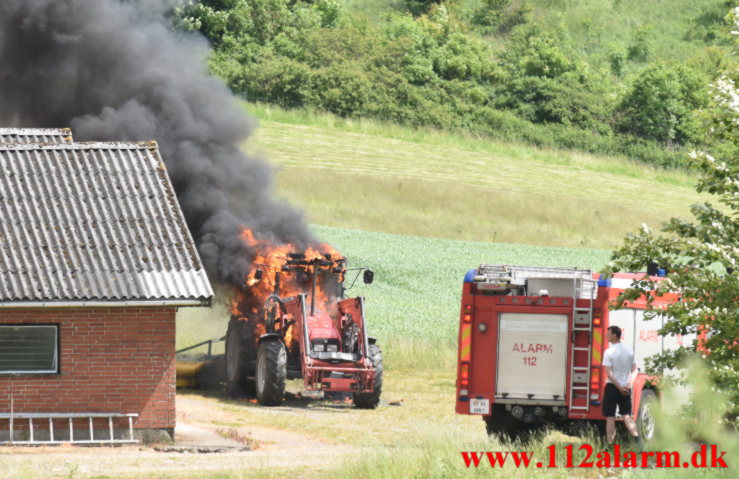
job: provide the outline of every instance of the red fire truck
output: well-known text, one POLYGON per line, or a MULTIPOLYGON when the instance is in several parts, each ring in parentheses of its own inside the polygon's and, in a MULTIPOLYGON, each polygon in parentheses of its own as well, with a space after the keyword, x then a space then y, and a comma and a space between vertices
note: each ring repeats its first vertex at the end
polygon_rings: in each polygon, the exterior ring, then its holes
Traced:
MULTIPOLYGON (((464 280, 460 318, 456 406, 456 413, 482 415, 489 433, 512 437, 546 422, 587 421, 603 421, 601 403, 606 377, 602 362, 603 353, 608 347, 606 331, 611 324, 622 328, 622 342, 633 348, 640 371, 632 391, 633 413, 642 436, 648 441, 655 433, 654 404, 660 394, 655 379, 642 372, 646 357, 692 340, 686 337, 663 337, 658 334, 664 318, 645 319, 645 299, 629 303, 625 309, 609 311, 608 304, 627 289, 635 278, 643 279, 646 273, 620 273, 609 279, 602 279, 588 270, 576 269, 483 264, 467 273, 464 280)), ((675 294, 655 299, 655 306, 666 305, 677 300, 675 294)), ((659 281, 664 272, 659 269, 651 278, 659 281)))

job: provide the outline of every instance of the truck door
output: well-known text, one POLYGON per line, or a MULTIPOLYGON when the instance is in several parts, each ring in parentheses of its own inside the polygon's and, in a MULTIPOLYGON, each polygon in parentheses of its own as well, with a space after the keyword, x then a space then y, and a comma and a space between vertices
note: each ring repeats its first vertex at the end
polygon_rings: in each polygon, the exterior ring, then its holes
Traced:
POLYGON ((568 331, 568 315, 545 314, 502 313, 499 316, 499 330, 496 395, 498 397, 529 399, 544 399, 551 400, 555 395, 563 399, 565 395, 566 382, 568 331))

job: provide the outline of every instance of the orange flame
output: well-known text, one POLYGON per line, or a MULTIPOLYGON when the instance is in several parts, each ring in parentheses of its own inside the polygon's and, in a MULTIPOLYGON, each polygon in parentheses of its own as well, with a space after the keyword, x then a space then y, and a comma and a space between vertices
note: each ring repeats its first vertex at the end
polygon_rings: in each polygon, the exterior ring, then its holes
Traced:
MULTIPOLYGON (((277 273, 280 272, 280 287, 279 296, 285 297, 311 293, 312 283, 310 274, 299 274, 301 270, 306 273, 311 269, 307 266, 292 265, 289 271, 282 270, 290 259, 290 254, 302 254, 306 261, 330 258, 335 262, 346 260, 336 249, 327 244, 314 245, 301 252, 294 244, 276 244, 264 239, 257 238, 252 230, 244 228, 241 233, 241 238, 254 255, 251 261, 252 266, 248 275, 244 280, 242 288, 234 288, 234 295, 231 302, 231 312, 236 317, 243 317, 248 320, 256 322, 255 333, 259 335, 266 333, 264 317, 264 305, 268 297, 273 293, 277 273), (257 278, 257 270, 261 270, 261 278, 257 278)), ((336 302, 338 292, 327 291, 323 283, 319 280, 316 285, 316 305, 325 311, 330 311, 332 304, 336 302)), ((286 344, 290 347, 293 335, 293 328, 289 327, 285 333, 286 344)), ((344 282, 343 270, 336 273, 340 282, 344 282)))

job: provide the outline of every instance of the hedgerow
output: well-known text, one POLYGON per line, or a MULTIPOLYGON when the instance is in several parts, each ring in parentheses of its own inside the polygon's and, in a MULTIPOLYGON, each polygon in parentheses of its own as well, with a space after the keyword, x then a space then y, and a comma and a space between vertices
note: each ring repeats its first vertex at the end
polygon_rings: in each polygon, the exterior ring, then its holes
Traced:
MULTIPOLYGON (((598 72, 581 56, 564 26, 545 28, 522 13, 495 51, 491 42, 469 31, 469 25, 450 12, 448 2, 407 2, 416 15, 392 10, 378 23, 346 13, 338 0, 202 0, 179 9, 176 16, 181 27, 203 33, 215 48, 210 61, 212 70, 249 101, 266 102, 288 108, 305 107, 349 117, 370 117, 411 125, 466 131, 512 141, 523 141, 543 146, 573 148, 596 153, 624 155, 643 162, 664 166, 678 166, 681 162, 678 151, 704 141, 695 125, 694 112, 706 104, 706 78, 696 68, 680 65, 668 68, 656 66, 626 78, 627 88, 619 88, 610 72, 598 72)), ((485 24, 502 22, 516 10, 527 6, 520 2, 482 2, 490 11, 485 24)), ((623 76, 627 55, 622 52, 613 66, 623 76)))

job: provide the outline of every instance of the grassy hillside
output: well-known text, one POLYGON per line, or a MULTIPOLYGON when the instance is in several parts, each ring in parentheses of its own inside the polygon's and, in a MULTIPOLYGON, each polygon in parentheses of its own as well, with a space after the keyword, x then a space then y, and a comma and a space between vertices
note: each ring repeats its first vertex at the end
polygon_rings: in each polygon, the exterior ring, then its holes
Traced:
MULTIPOLYGON (((592 66, 609 70, 609 56, 616 52, 628 53, 629 47, 635 45, 639 36, 645 38, 649 51, 649 60, 686 61, 700 61, 712 53, 705 51, 708 46, 725 42, 718 34, 724 25, 724 17, 735 2, 723 0, 577 0, 510 0, 509 11, 526 3, 530 9, 530 19, 555 28, 565 26, 579 52, 587 57, 592 66)), ((402 0, 376 0, 369 2, 358 0, 340 0, 347 11, 379 21, 391 10, 404 10, 407 3, 402 0)), ((485 0, 452 0, 451 10, 464 21, 472 25, 475 13, 484 10, 485 0)), ((494 43, 506 36, 493 30, 486 35, 484 29, 475 33, 484 35, 494 43)), ((630 66, 631 71, 639 69, 643 64, 636 62, 630 66)))
POLYGON ((319 115, 298 111, 286 111, 260 105, 248 105, 248 110, 260 118, 260 127, 246 148, 260 151, 281 168, 278 179, 280 193, 290 202, 306 210, 311 222, 338 227, 463 240, 570 247, 609 248, 620 243, 622 237, 644 222, 656 226, 672 215, 688 215, 688 204, 698 200, 691 177, 683 172, 660 170, 619 158, 597 156, 569 151, 549 150, 427 130, 408 129, 369 120, 352 121, 325 114, 319 115))

